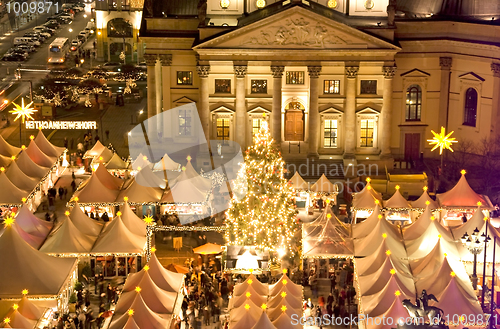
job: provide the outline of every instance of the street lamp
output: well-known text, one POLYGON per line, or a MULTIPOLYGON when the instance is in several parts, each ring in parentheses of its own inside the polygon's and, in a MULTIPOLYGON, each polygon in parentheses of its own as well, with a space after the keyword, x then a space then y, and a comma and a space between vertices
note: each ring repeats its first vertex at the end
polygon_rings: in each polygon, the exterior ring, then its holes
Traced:
POLYGON ((477 288, 477 280, 478 282, 477 273, 477 255, 481 253, 485 248, 484 242, 488 239, 484 233, 479 237, 479 231, 477 227, 476 227, 470 236, 466 233, 461 237, 461 241, 465 247, 469 250, 469 252, 473 254, 474 258, 472 281, 474 290, 478 289, 477 288))
POLYGON ((486 281, 486 271, 487 251, 487 246, 489 242, 491 239, 488 235, 488 218, 484 218, 485 222, 485 233, 481 235, 484 241, 484 252, 483 273, 483 280, 482 291, 481 306, 482 310, 484 310, 485 298, 485 292, 487 288, 486 281))
POLYGON ((83 67, 84 61, 83 57, 81 60, 80 58, 81 67, 83 67))

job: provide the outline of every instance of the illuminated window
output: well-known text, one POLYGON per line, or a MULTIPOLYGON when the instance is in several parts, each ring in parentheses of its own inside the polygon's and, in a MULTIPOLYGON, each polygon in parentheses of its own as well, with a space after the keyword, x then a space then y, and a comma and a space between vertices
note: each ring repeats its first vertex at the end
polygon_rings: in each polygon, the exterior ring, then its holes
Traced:
POLYGON ((476 126, 477 110, 477 102, 478 96, 477 91, 473 88, 468 88, 465 95, 464 121, 463 125, 465 125, 474 127, 476 126))
POLYGON ((222 140, 224 141, 229 140, 230 118, 217 118, 217 140, 222 140))
POLYGON ((191 119, 190 110, 179 110, 179 135, 186 136, 192 135, 191 134, 191 119))
POLYGON ((231 80, 229 79, 215 79, 215 93, 231 93, 231 80))
POLYGON ((340 92, 340 81, 338 80, 325 80, 324 83, 324 94, 339 94, 340 92))
POLYGON ((377 80, 361 80, 361 89, 360 94, 377 94, 377 80))
POLYGON ((373 147, 374 126, 375 120, 363 119, 360 122, 360 146, 363 147, 373 147))
POLYGON ((264 119, 260 118, 256 118, 252 119, 252 136, 255 138, 256 135, 259 131, 261 127, 261 125, 264 119))
POLYGON ((251 93, 254 94, 267 94, 267 80, 251 80, 251 93))
POLYGON ((177 71, 177 85, 192 85, 192 71, 177 71))
POLYGON ((304 72, 302 71, 287 71, 286 74, 286 84, 304 84, 304 72))
POLYGON ((324 147, 337 147, 337 138, 338 134, 337 128, 338 130, 338 124, 337 120, 325 120, 324 123, 324 147))
POLYGON ((412 85, 407 89, 406 98, 406 121, 421 121, 422 92, 421 87, 418 85, 412 85))

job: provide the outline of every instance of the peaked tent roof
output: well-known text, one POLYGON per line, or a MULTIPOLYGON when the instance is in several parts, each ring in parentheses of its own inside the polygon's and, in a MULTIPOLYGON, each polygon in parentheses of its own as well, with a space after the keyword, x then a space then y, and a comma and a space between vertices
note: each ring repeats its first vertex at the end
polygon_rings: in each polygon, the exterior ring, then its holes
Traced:
POLYGON ((0 204, 3 205, 21 204, 23 198, 27 197, 31 191, 27 191, 19 189, 14 183, 9 180, 5 173, 0 173, 0 186, 2 187, 0 190, 0 204))
POLYGON ((354 209, 373 209, 379 204, 380 204, 381 200, 376 198, 374 195, 369 192, 364 192, 368 189, 367 188, 366 186, 362 191, 354 195, 352 203, 354 209), (379 203, 376 202, 377 200, 379 203))
POLYGON ((180 165, 181 164, 177 163, 170 158, 166 152, 159 162, 155 163, 153 167, 153 171, 159 171, 170 170, 174 171, 179 169, 180 165))
POLYGON ((256 324, 251 328, 253 329, 276 329, 276 328, 269 318, 265 312, 262 312, 262 313, 259 319, 256 324))
POLYGON ((84 186, 80 189, 76 191, 72 199, 74 201, 77 196, 80 203, 111 203, 115 202, 119 192, 120 191, 107 188, 99 179, 94 173, 86 182, 84 186))
POLYGON ((322 215, 319 216, 314 222, 307 225, 309 228, 304 238, 305 239, 317 239, 323 237, 328 238, 338 239, 337 234, 343 239, 348 238, 349 234, 347 226, 339 220, 331 210, 329 203, 322 215), (326 210, 330 207, 330 211, 326 210), (314 225, 314 227, 310 226, 314 225))
POLYGON ((415 208, 424 209, 427 207, 426 202, 429 201, 429 206, 431 210, 438 209, 439 205, 437 201, 433 200, 429 195, 427 190, 424 190, 424 191, 420 197, 415 201, 411 202, 412 208, 415 208))
POLYGON ((109 189, 118 190, 123 186, 124 180, 121 179, 112 175, 112 174, 108 172, 104 166, 99 165, 95 171, 92 176, 97 176, 104 186, 105 186, 109 189))
POLYGON ((133 316, 129 316, 127 320, 125 317, 124 316, 122 320, 124 320, 126 319, 126 322, 124 323, 116 321, 112 322, 110 325, 109 329, 140 329, 140 328, 135 321, 133 316))
POLYGON ((174 292, 167 292, 162 290, 157 286, 154 283, 149 276, 144 276, 143 280, 139 283, 140 292, 134 291, 124 292, 121 296, 114 311, 119 314, 124 313, 130 308, 137 298, 142 297, 142 298, 146 304, 153 312, 163 314, 169 314, 173 313, 174 307, 178 294, 174 292))
POLYGON ((84 155, 84 158, 92 158, 97 156, 102 152, 104 148, 107 148, 98 140, 91 149, 86 151, 84 155))
POLYGON ((12 145, 5 141, 5 140, 1 135, 0 138, 0 155, 2 155, 9 158, 13 156, 17 156, 21 150, 21 148, 16 147, 12 145))
POLYGON ((284 297, 280 294, 270 297, 267 303, 267 306, 271 309, 278 307, 280 307, 283 305, 288 305, 295 309, 300 309, 302 306, 302 294, 294 296, 290 293, 286 293, 285 297, 284 297))
POLYGON ((310 187, 310 191, 317 192, 322 192, 327 193, 327 192, 331 193, 336 191, 336 189, 335 185, 330 182, 324 174, 322 174, 320 178, 310 187))
POLYGON ((120 202, 124 200, 124 197, 128 197, 128 202, 140 204, 154 202, 159 202, 163 194, 163 190, 158 187, 152 187, 143 185, 137 182, 136 178, 132 178, 130 184, 124 189, 120 191, 117 197, 116 201, 120 202))
POLYGON ((140 153, 135 160, 134 158, 131 164, 131 168, 134 170, 140 170, 145 167, 150 165, 152 163, 147 159, 149 158, 141 153, 140 153))
POLYGON ((35 142, 42 152, 51 157, 55 157, 57 158, 62 155, 66 148, 56 146, 49 142, 41 130, 40 130, 34 140, 35 142))
POLYGON ((299 175, 300 174, 296 171, 292 177, 289 181, 289 182, 294 189, 302 190, 306 190, 308 189, 308 185, 306 181, 299 175))
POLYGON ((260 316, 263 310, 260 306, 262 305, 256 305, 252 300, 248 300, 246 303, 239 307, 231 310, 229 314, 230 314, 230 320, 232 323, 237 322, 243 322, 247 320, 251 320, 253 318, 256 322, 260 316), (245 308, 246 305, 249 305, 249 309, 245 308), (247 316, 250 315, 250 318, 247 316))
POLYGON ((245 281, 240 284, 237 284, 234 288, 233 295, 235 296, 239 296, 244 294, 250 286, 256 293, 260 295, 267 296, 269 293, 269 289, 267 285, 259 281, 255 275, 251 274, 250 274, 245 281), (251 284, 250 282, 251 279, 251 284))
POLYGON ((430 305, 438 307, 442 309, 444 313, 444 318, 452 316, 456 314, 465 314, 468 320, 469 315, 476 315, 483 314, 479 303, 476 298, 468 298, 467 293, 457 281, 457 277, 452 277, 449 283, 443 291, 437 296, 438 302, 430 302, 430 305))
POLYGON ((302 314, 302 307, 298 308, 294 308, 289 304, 287 299, 285 297, 282 304, 280 304, 276 307, 272 308, 268 308, 268 312, 267 313, 272 322, 273 321, 276 320, 282 313, 284 313, 291 317, 295 314, 302 314), (283 312, 282 307, 283 306, 287 307, 285 308, 287 309, 283 312))
POLYGON ((39 236, 25 232, 19 225, 15 225, 14 228, 21 238, 32 247, 36 249, 39 249, 46 237, 47 236, 39 236))
POLYGON ((402 242, 401 235, 397 228, 392 224, 382 218, 377 223, 373 228, 369 235, 361 239, 354 239, 354 254, 359 257, 371 255, 375 246, 382 244, 384 240, 389 250, 397 256, 404 254, 404 247, 402 242), (384 233, 388 237, 384 238, 384 233))
POLYGON ((485 223, 485 218, 487 218, 482 211, 482 207, 478 206, 472 217, 465 223, 459 226, 451 227, 451 231, 455 239, 460 239, 467 231, 470 235, 476 227, 481 231, 485 223))
POLYGON ((412 223, 410 225, 403 228, 403 237, 407 240, 413 240, 419 238, 424 233, 431 223, 431 217, 433 217, 430 207, 427 206, 422 214, 412 223))
POLYGON ((330 202, 328 202, 323 210, 323 211, 314 221, 306 223, 303 224, 304 234, 306 236, 310 233, 316 232, 321 230, 321 227, 325 225, 328 221, 328 214, 331 216, 335 216, 333 210, 331 209, 330 202))
POLYGON ((233 309, 238 308, 243 306, 251 301, 252 302, 256 305, 259 306, 267 302, 267 296, 258 294, 255 290, 250 287, 246 289, 245 293, 242 294, 238 296, 232 297, 229 303, 229 309, 233 309), (246 296, 247 293, 250 293, 249 297, 246 296))
POLYGON ((203 189, 202 187, 198 187, 196 179, 184 179, 176 182, 174 186, 169 189, 163 196, 161 200, 162 203, 175 203, 179 204, 186 203, 202 203, 206 202, 208 197, 209 189, 203 189))
MULTIPOLYGON (((440 269, 446 257, 450 257, 450 259, 459 259, 457 254, 453 254, 454 251, 446 250, 443 246, 441 238, 429 254, 424 257, 412 260, 409 263, 413 274, 415 278, 420 278, 424 276, 428 276, 432 274, 437 273, 440 269)), ((453 269, 457 269, 459 272, 463 265, 452 261, 453 269)))
POLYGON ((401 208, 410 208, 410 204, 409 203, 401 194, 399 190, 400 189, 396 189, 396 192, 392 195, 390 199, 384 202, 385 209, 386 208, 390 208, 394 209, 401 208))
POLYGON ((300 325, 298 323, 294 325, 291 318, 285 313, 282 313, 279 317, 272 322, 277 329, 300 329, 304 327, 300 325))
POLYGON ((355 199, 359 194, 359 196, 365 193, 371 194, 374 198, 380 201, 382 201, 382 195, 381 193, 376 191, 371 185, 370 181, 367 181, 366 185, 364 186, 363 190, 355 194, 354 197, 355 199))
POLYGON ((391 251, 389 255, 387 253, 388 249, 390 251, 386 244, 386 240, 384 240, 374 253, 363 258, 356 259, 356 265, 357 269, 358 277, 370 275, 378 271, 388 259, 391 262, 393 267, 399 272, 403 274, 410 275, 411 271, 409 265, 407 261, 396 256, 391 251))
POLYGON ((286 274, 283 274, 280 279, 276 283, 269 285, 269 296, 278 295, 281 291, 282 290, 284 286, 285 287, 294 293, 295 295, 302 294, 302 286, 300 285, 295 284, 286 274))
POLYGON ((95 236, 97 237, 103 228, 103 224, 102 224, 95 220, 85 215, 85 214, 80 207, 79 203, 75 201, 74 207, 71 209, 69 217, 73 223, 77 228, 80 231, 84 234, 90 236, 95 236))
POLYGON ((120 208, 122 213, 121 218, 126 227, 132 232, 138 235, 145 236, 147 232, 146 228, 147 224, 140 218, 134 213, 127 202, 120 208))
POLYGON ((119 154, 114 153, 112 157, 105 165, 106 169, 111 170, 124 170, 129 168, 129 164, 123 160, 117 155, 119 154))
POLYGON ((165 189, 167 184, 166 183, 164 178, 161 178, 153 172, 152 167, 151 165, 145 167, 136 174, 135 177, 134 177, 138 184, 148 187, 158 188, 165 189))
POLYGON ((6 317, 10 318, 10 322, 7 324, 12 328, 31 329, 35 327, 37 320, 33 320, 29 319, 23 315, 21 314, 19 310, 12 310, 12 311, 8 313, 6 317))
POLYGON ((17 225, 14 223, 13 225, 6 227, 4 232, 0 238, 0 264, 9 264, 0 271, 0 298, 16 298, 23 289, 28 289, 31 296, 35 297, 40 296, 54 296, 59 294, 65 286, 77 263, 77 258, 61 258, 53 257, 34 249, 23 240, 12 226, 17 225))
POLYGON ((8 167, 14 160, 13 161, 12 157, 7 157, 3 155, 0 154, 0 167, 8 167))
POLYGON ((50 254, 65 254, 88 253, 90 252, 97 238, 96 236, 89 236, 84 234, 80 231, 78 229, 66 215, 61 224, 47 239, 40 249, 40 251, 50 254))
POLYGON ((92 249, 92 253, 99 254, 113 253, 128 254, 138 254, 143 253, 146 242, 146 237, 134 234, 127 228, 119 216, 113 219, 101 234, 92 249))
POLYGON ((17 164, 21 171, 25 173, 26 175, 40 179, 42 178, 49 172, 50 168, 38 165, 32 160, 26 152, 21 152, 16 161, 17 164))
POLYGON ((393 303, 393 298, 395 297, 396 291, 399 291, 401 299, 410 299, 414 297, 415 293, 410 294, 406 294, 404 290, 401 290, 395 276, 391 276, 390 280, 386 284, 378 293, 368 296, 362 296, 362 302, 363 312, 373 317, 379 316, 385 313, 389 310, 393 303))
POLYGON ((42 316, 44 312, 44 310, 38 306, 36 305, 24 295, 18 304, 19 307, 18 310, 22 315, 29 319, 34 320, 39 320, 42 316))
POLYGON ((191 180, 195 186, 202 190, 206 190, 211 189, 212 185, 211 179, 201 176, 194 168, 190 160, 186 164, 186 165, 181 172, 181 174, 174 179, 169 183, 170 187, 171 187, 183 180, 191 180))
MULTIPOLYGON (((407 318, 408 314, 407 310, 406 310, 402 304, 403 298, 400 296, 395 296, 394 300, 393 300, 392 304, 386 312, 378 317, 384 319, 390 319, 388 318, 394 319, 407 318)), ((367 326, 366 324, 367 329, 392 329, 395 324, 389 325, 388 321, 381 321, 380 324, 375 323, 379 321, 367 321, 367 326)))
POLYGON ((454 239, 450 231, 449 231, 440 224, 437 219, 435 220, 431 220, 428 226, 424 232, 417 238, 412 240, 405 240, 405 244, 407 253, 410 259, 421 258, 429 254, 435 246, 440 240, 446 250, 449 250, 450 253, 457 255, 456 242, 455 244, 454 239))
POLYGON ((49 233, 53 226, 53 223, 45 221, 35 216, 29 209, 26 205, 23 205, 18 211, 16 215, 16 224, 24 231, 32 235, 45 238, 49 233))
POLYGON ((379 204, 376 204, 374 210, 367 219, 366 218, 363 222, 352 225, 352 232, 353 238, 361 238, 366 236, 369 235, 373 228, 378 222, 379 220, 378 216, 383 214, 382 213, 379 204))
POLYGON ((55 163, 57 159, 56 157, 51 157, 44 153, 38 146, 33 139, 32 141, 31 139, 30 143, 26 149, 24 150, 33 161, 34 162, 40 166, 51 168, 55 163))
POLYGON ((437 195, 437 199, 442 207, 476 207, 478 202, 481 202, 484 206, 488 205, 485 198, 481 195, 476 193, 470 186, 467 181, 463 173, 461 177, 455 186, 450 190, 444 193, 437 195))
POLYGON ((108 162, 112 159, 114 154, 111 150, 106 147, 102 149, 102 151, 95 157, 94 157, 91 163, 93 164, 97 164, 97 163, 101 164, 102 163, 104 164, 108 162))
POLYGON ((23 190, 32 191, 38 184, 40 180, 33 177, 30 177, 23 172, 14 160, 5 172, 8 178, 18 187, 23 190))
MULTIPOLYGON (((136 297, 131 304, 130 307, 134 312, 133 314, 134 320, 140 328, 150 328, 152 329, 169 328, 170 322, 172 315, 168 313, 168 317, 166 314, 163 315, 156 313, 148 307, 142 296, 140 294, 136 294, 136 297)), ((122 328, 127 322, 130 315, 126 312, 122 314, 116 312, 115 317, 111 324, 110 328, 122 328)))

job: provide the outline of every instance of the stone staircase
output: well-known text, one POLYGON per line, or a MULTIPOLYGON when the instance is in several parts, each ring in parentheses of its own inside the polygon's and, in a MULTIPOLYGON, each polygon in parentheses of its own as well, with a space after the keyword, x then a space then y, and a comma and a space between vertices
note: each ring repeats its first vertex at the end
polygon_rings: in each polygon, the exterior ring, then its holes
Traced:
POLYGON ((343 164, 343 160, 321 159, 285 159, 285 167, 287 170, 286 177, 291 178, 297 170, 304 180, 313 182, 320 178, 323 173, 324 175, 333 182, 332 180, 344 180, 345 178, 343 164))

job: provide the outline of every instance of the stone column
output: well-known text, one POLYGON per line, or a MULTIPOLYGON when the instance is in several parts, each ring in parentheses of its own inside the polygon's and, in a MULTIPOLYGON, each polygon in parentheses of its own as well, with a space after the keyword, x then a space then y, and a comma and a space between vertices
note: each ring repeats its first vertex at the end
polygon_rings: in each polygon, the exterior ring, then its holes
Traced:
POLYGON ((380 132, 379 136, 381 136, 381 158, 392 158, 391 150, 392 128, 392 104, 393 82, 393 78, 395 74, 396 70, 396 66, 384 66, 383 69, 384 78, 383 101, 381 115, 381 119, 380 132))
POLYGON ((321 66, 308 66, 308 70, 310 78, 310 89, 309 112, 309 123, 308 140, 309 138, 308 157, 311 158, 319 158, 318 151, 319 142, 320 136, 320 123, 318 106, 319 86, 319 77, 321 70, 321 66))
POLYGON ((235 83, 235 126, 235 137, 233 140, 240 145, 243 152, 246 148, 246 129, 247 123, 246 119, 247 115, 246 107, 245 90, 245 79, 247 72, 247 65, 234 65, 235 83))
MULTIPOLYGON (((156 63, 158 58, 156 54, 145 54, 144 57, 147 67, 147 113, 148 119, 153 117, 157 114, 156 109, 156 63)), ((157 136, 157 125, 152 123, 153 122, 148 122, 148 126, 147 128, 149 141, 156 140, 157 136)))
POLYGON ((210 65, 197 65, 197 72, 200 78, 200 85, 199 90, 200 92, 199 101, 197 105, 198 112, 205 136, 207 143, 210 141, 210 129, 209 125, 210 121, 209 96, 209 87, 208 78, 210 70, 210 65))
POLYGON ((356 117, 355 113, 356 105, 356 80, 359 67, 355 66, 345 66, 345 72, 347 80, 346 87, 346 96, 344 114, 345 112, 345 130, 344 137, 345 135, 344 146, 344 158, 355 158, 356 138, 356 117))
POLYGON ((162 97, 163 95, 162 104, 162 111, 166 111, 171 109, 171 90, 170 92, 171 84, 171 74, 172 54, 163 54, 158 56, 161 62, 162 74, 162 97))
POLYGON ((499 133, 500 125, 500 63, 491 63, 491 69, 493 72, 494 79, 493 84, 492 111, 491 124, 491 136, 493 137, 500 136, 500 131, 499 133))
POLYGON ((273 77, 273 83, 272 106, 272 121, 271 134, 273 138, 276 142, 277 146, 281 149, 281 141, 282 119, 282 115, 281 111, 282 103, 282 78, 284 70, 284 66, 278 66, 272 65, 271 69, 273 77))
POLYGON ((437 128, 443 127, 447 128, 448 114, 449 99, 450 77, 450 72, 452 64, 452 57, 440 57, 441 75, 440 91, 439 112, 438 121, 439 127, 437 128))

